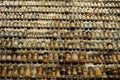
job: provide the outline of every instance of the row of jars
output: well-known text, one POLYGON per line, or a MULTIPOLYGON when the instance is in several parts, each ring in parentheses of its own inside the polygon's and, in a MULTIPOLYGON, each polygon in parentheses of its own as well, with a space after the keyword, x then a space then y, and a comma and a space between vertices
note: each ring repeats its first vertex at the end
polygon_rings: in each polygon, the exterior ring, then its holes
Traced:
POLYGON ((51 32, 53 31, 43 33, 39 32, 29 32, 28 30, 26 37, 29 38, 47 38, 45 39, 50 38, 66 39, 75 39, 73 38, 78 39, 78 38, 83 39, 111 39, 118 40, 120 35, 119 36, 119 31, 112 31, 106 30, 104 31, 100 30, 96 31, 98 30, 94 31, 90 31, 80 30, 79 31, 75 30, 75 32, 73 31, 74 32, 70 31, 61 31, 59 32, 55 31, 51 32))
POLYGON ((10 30, 12 31, 6 30, 1 30, 0 33, 0 37, 25 37, 26 35, 25 36, 25 31, 20 31, 10 30))
POLYGON ((7 5, 40 5, 49 6, 47 5, 51 6, 49 5, 56 6, 64 6, 68 5, 73 6, 96 6, 101 7, 101 6, 105 7, 109 7, 118 6, 120 5, 119 3, 115 4, 114 2, 110 3, 111 2, 105 3, 101 1, 100 2, 96 1, 92 0, 94 1, 86 1, 88 2, 84 1, 68 1, 70 2, 66 1, 17 1, 19 2, 15 1, 17 2, 13 1, 2 1, 1 4, 2 6, 7 5))
POLYGON ((22 76, 26 77, 25 76, 29 77, 33 77, 42 76, 40 77, 45 76, 49 76, 60 77, 66 75, 81 75, 86 77, 89 76, 93 77, 97 76, 102 77, 100 76, 113 75, 120 75, 120 68, 115 66, 107 67, 103 68, 103 67, 96 66, 98 67, 94 66, 96 67, 91 67, 91 66, 87 68, 85 66, 81 66, 73 67, 75 66, 61 67, 44 67, 40 66, 26 65, 7 65, 9 66, 3 65, 5 66, 2 66, 1 70, 0 74, 1 72, 1 76, 10 76, 8 77, 13 76, 17 77, 19 76, 24 77, 22 76))
MULTIPOLYGON (((25 19, 33 19, 31 18, 40 19, 69 19, 67 20, 72 19, 68 16, 65 15, 67 14, 60 14, 56 13, 58 14, 53 13, 52 15, 52 13, 48 14, 44 14, 40 15, 39 13, 33 13, 35 14, 31 13, 23 13, 25 14, 21 13, 10 13, 4 14, 6 13, 0 13, 1 17, 0 15, 0 19, 10 19, 14 18, 25 19)), ((84 19, 87 20, 85 19, 89 20, 87 19, 100 20, 109 20, 107 21, 112 20, 118 20, 119 22, 120 18, 119 16, 109 14, 105 15, 103 13, 102 17, 100 14, 94 15, 96 14, 87 13, 89 14, 77 14, 79 15, 75 14, 77 15, 71 14, 75 16, 71 18, 73 19, 77 19, 75 20, 80 19, 84 19)))
POLYGON ((43 49, 41 50, 47 49, 45 50, 49 49, 54 50, 52 49, 56 50, 58 49, 62 50, 66 49, 64 50, 76 50, 74 49, 78 50, 80 49, 93 50, 119 50, 120 46, 120 42, 118 40, 117 42, 113 41, 103 41, 99 40, 101 41, 96 40, 86 41, 78 41, 72 40, 68 41, 70 40, 63 41, 59 40, 61 41, 52 41, 54 40, 47 41, 41 40, 43 41, 29 40, 22 40, 22 41, 17 38, 15 38, 11 40, 9 39, 2 39, 0 42, 1 45, 0 46, 2 48, 11 48, 18 49, 16 48, 21 49, 26 49, 24 48, 29 49, 43 49))
POLYGON ((96 54, 98 55, 91 54, 91 55, 79 52, 55 52, 57 53, 51 52, 53 53, 47 52, 40 53, 36 52, 32 52, 26 53, 25 52, 17 53, 10 52, 8 53, 1 53, 0 56, 1 56, 0 58, 0 62, 3 63, 32 63, 30 62, 34 63, 38 63, 42 64, 40 63, 46 64, 48 63, 55 64, 53 63, 65 65, 70 64, 86 64, 90 63, 95 64, 113 64, 120 63, 120 54, 96 54))
MULTIPOLYGON (((56 38, 61 39, 72 39, 76 38, 75 39, 79 38, 84 39, 111 39, 118 40, 120 38, 119 31, 112 31, 106 30, 104 31, 100 30, 92 31, 86 30, 88 31, 82 30, 77 31, 79 30, 75 30, 75 32, 73 31, 74 32, 68 31, 59 31, 61 32, 54 31, 40 32, 30 31, 24 30, 26 31, 20 31, 10 30, 12 31, 8 30, 1 30, 0 33, 0 37, 19 37, 23 38, 21 37, 32 38, 42 38, 40 39, 45 38, 47 39, 48 38, 52 39, 50 38, 54 38, 58 39, 56 38)), ((72 29, 72 27, 69 28, 72 29)))
POLYGON ((44 23, 34 22, 29 22, 23 21, 25 22, 19 21, 20 22, 16 21, 10 22, 11 21, 6 21, 2 22, 1 20, 0 24, 1 26, 6 27, 19 27, 17 28, 24 27, 34 27, 32 28, 36 27, 47 28, 53 28, 51 27, 56 28, 67 28, 68 27, 69 29, 69 26, 74 26, 76 28, 84 28, 82 29, 86 28, 90 29, 89 28, 97 29, 101 28, 105 29, 103 28, 107 29, 105 28, 112 29, 114 28, 119 29, 119 25, 120 25, 118 22, 107 22, 103 21, 105 22, 99 21, 92 21, 94 22, 90 21, 72 21, 68 22, 64 21, 65 22, 61 21, 55 21, 49 22, 51 21, 45 21, 44 23), (70 23, 71 22, 73 23, 70 23))
POLYGON ((75 14, 77 12, 82 13, 86 12, 91 13, 107 13, 105 14, 112 13, 116 13, 114 14, 119 13, 120 13, 120 10, 118 9, 111 8, 113 9, 109 8, 98 8, 84 7, 86 8, 80 7, 51 7, 53 6, 47 7, 42 7, 32 6, 31 8, 26 6, 27 7, 24 6, 22 7, 13 7, 15 8, 11 7, 7 7, 9 8, 4 7, 0 7, 1 9, 0 13, 1 12, 27 12, 28 10, 28 12, 32 11, 35 12, 33 11, 38 12, 52 12, 50 13, 55 12, 66 12, 64 11, 73 12, 73 10, 75 14))

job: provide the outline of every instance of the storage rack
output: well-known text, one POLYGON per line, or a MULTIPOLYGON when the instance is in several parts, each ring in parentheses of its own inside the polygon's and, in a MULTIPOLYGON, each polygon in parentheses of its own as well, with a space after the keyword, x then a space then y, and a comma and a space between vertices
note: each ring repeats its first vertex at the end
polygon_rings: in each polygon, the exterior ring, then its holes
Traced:
POLYGON ((114 79, 119 80, 120 70, 120 65, 119 67, 120 59, 120 40, 119 42, 120 36, 120 0, 58 0, 60 1, 54 0, 27 0, 25 1, 21 0, 17 1, 13 0, 5 0, 0 2, 0 59, 0 80, 15 79, 33 79, 40 80, 38 79, 49 80, 59 80, 63 79, 68 80, 107 80, 114 79))

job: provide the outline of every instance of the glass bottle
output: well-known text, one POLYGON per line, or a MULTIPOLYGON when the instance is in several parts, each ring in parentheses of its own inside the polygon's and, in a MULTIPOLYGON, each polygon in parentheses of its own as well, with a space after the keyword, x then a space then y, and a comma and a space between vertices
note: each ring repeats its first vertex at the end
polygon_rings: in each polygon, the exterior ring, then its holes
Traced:
POLYGON ((72 61, 73 63, 78 62, 78 54, 76 52, 72 52, 72 61))
POLYGON ((83 70, 83 73, 82 73, 84 77, 87 77, 88 75, 88 71, 85 67, 83 70))
POLYGON ((77 75, 77 71, 76 68, 73 68, 73 72, 72 73, 73 75, 77 75))
POLYGON ((5 66, 3 66, 1 73, 2 76, 5 76, 7 73, 7 67, 5 66))
POLYGON ((99 67, 95 67, 94 70, 96 76, 102 76, 102 72, 99 67))
POLYGON ((48 52, 45 52, 43 56, 43 63, 45 63, 45 65, 48 61, 48 52))
POLYGON ((75 26, 76 26, 74 21, 72 19, 70 22, 70 30, 75 30, 75 26))
POLYGON ((17 54, 16 61, 19 62, 20 62, 22 58, 20 54, 17 54))
POLYGON ((45 41, 42 41, 41 44, 41 49, 44 50, 45 48, 45 41))
POLYGON ((63 54, 64 53, 60 53, 58 57, 59 59, 59 63, 62 64, 64 63, 64 58, 65 58, 63 54))
POLYGON ((43 74, 43 71, 41 66, 39 67, 38 68, 37 73, 39 76, 43 74))
POLYGON ((56 69, 54 67, 52 70, 52 76, 56 76, 56 69))
POLYGON ((37 73, 36 67, 34 66, 31 72, 32 79, 33 77, 34 79, 37 73))
POLYGON ((21 65, 19 69, 20 69, 19 71, 19 75, 22 76, 25 74, 25 68, 22 66, 21 65))
POLYGON ((89 68, 89 74, 92 78, 95 74, 94 73, 94 70, 91 68, 89 68))
POLYGON ((54 47, 56 51, 57 50, 59 46, 59 44, 56 40, 54 43, 54 47))
POLYGON ((31 72, 30 65, 27 65, 25 71, 25 76, 30 76, 31 74, 31 72))
POLYGON ((14 69, 12 74, 14 75, 12 76, 18 76, 18 69, 16 68, 14 69))
POLYGON ((7 63, 11 62, 12 56, 11 58, 11 54, 7 54, 9 55, 6 55, 6 59, 7 63))
POLYGON ((7 74, 10 78, 12 76, 13 66, 9 66, 8 69, 7 74))
POLYGON ((71 67, 67 67, 67 71, 68 75, 69 75, 73 74, 71 72, 71 67))
POLYGON ((32 59, 34 63, 36 63, 38 59, 38 53, 36 52, 33 53, 33 58, 32 59))
POLYGON ((53 40, 57 40, 58 33, 57 32, 53 32, 53 40))
POLYGON ((60 78, 61 75, 60 74, 59 68, 56 72, 56 77, 59 78, 60 78))
POLYGON ((81 67, 78 67, 77 71, 78 75, 82 75, 82 71, 81 67))
POLYGON ((23 53, 21 60, 22 58, 22 62, 26 62, 27 61, 27 57, 25 53, 23 53))
POLYGON ((65 55, 65 61, 66 63, 70 63, 71 62, 71 58, 72 58, 70 53, 68 52, 66 52, 65 55))
POLYGON ((43 61, 43 55, 41 54, 39 54, 38 60, 38 64, 39 62, 41 64, 43 61))

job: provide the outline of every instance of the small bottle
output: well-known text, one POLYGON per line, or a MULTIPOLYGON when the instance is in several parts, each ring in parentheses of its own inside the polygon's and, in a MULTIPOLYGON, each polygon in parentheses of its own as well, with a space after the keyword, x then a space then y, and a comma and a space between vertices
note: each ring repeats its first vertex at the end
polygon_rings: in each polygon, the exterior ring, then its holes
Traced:
POLYGON ((66 52, 65 55, 65 62, 67 63, 71 63, 72 58, 70 53, 68 52, 66 52))
POLYGON ((64 58, 65 58, 63 54, 64 53, 60 53, 59 57, 58 55, 59 61, 59 63, 62 64, 64 63, 64 58))
POLYGON ((62 70, 60 72, 61 75, 63 76, 67 75, 66 69, 64 68, 62 68, 62 70))
POLYGON ((16 68, 14 69, 12 74, 14 75, 12 76, 18 76, 18 69, 16 68))
POLYGON ((20 68, 19 75, 22 76, 25 74, 25 69, 22 65, 20 68))
POLYGON ((6 57, 6 62, 9 63, 10 63, 12 58, 10 54, 9 53, 6 57))
POLYGON ((38 60, 38 64, 39 62, 41 64, 43 61, 43 55, 41 54, 39 54, 38 60))
POLYGON ((75 30, 75 26, 76 26, 74 21, 72 19, 70 22, 70 30, 75 30))
POLYGON ((30 76, 31 74, 31 70, 29 65, 27 65, 26 68, 25 72, 25 76, 30 76))
POLYGON ((33 63, 36 63, 38 59, 38 53, 35 52, 33 55, 33 63))
POLYGON ((50 53, 48 56, 50 64, 51 63, 52 63, 54 58, 53 57, 53 53, 50 53))
POLYGON ((48 52, 45 52, 43 56, 43 62, 44 64, 48 63, 48 52))
POLYGON ((88 71, 85 67, 83 70, 83 76, 86 77, 88 76, 88 71))
POLYGON ((81 67, 78 67, 77 71, 78 75, 82 75, 82 71, 81 67))
POLYGON ((59 78, 61 77, 60 72, 58 69, 56 72, 56 77, 59 78))
POLYGON ((41 44, 41 49, 44 50, 46 45, 45 46, 45 41, 42 41, 41 44))
POLYGON ((57 40, 58 34, 59 33, 55 32, 53 34, 53 40, 57 40))
POLYGON ((76 52, 72 52, 72 61, 73 63, 77 63, 78 61, 78 54, 76 52))
POLYGON ((40 66, 37 71, 37 73, 40 77, 43 73, 43 71, 41 66, 40 66))
POLYGON ((70 42, 68 45, 68 49, 71 51, 73 48, 72 49, 72 44, 70 42))
POLYGON ((20 62, 22 58, 20 54, 18 54, 16 58, 17 63, 19 63, 20 62))
POLYGON ((10 78, 12 76, 13 66, 9 66, 7 74, 10 78))
POLYGON ((89 74, 92 78, 95 74, 94 73, 94 71, 91 67, 89 70, 89 74))
POLYGON ((102 76, 102 71, 99 69, 101 68, 95 67, 94 70, 96 76, 102 76))
POLYGON ((72 73, 73 75, 77 75, 77 71, 76 68, 73 68, 73 72, 72 73))
POLYGON ((6 55, 4 54, 2 54, 1 57, 2 62, 4 63, 6 60, 6 55))
POLYGON ((56 76, 56 71, 54 67, 52 70, 52 76, 56 76))
POLYGON ((59 46, 58 42, 54 42, 54 49, 57 50, 59 46))
POLYGON ((34 67, 31 72, 32 76, 31 74, 32 78, 36 78, 35 77, 37 73, 36 67, 34 67))
POLYGON ((27 61, 27 57, 26 54, 23 54, 21 60, 22 58, 22 62, 26 62, 27 61))
POLYGON ((32 58, 32 54, 30 53, 28 53, 27 56, 27 61, 30 62, 31 62, 32 58))
POLYGON ((57 62, 58 60, 58 53, 55 53, 53 56, 54 61, 57 62))
POLYGON ((7 73, 7 67, 5 65, 2 69, 1 74, 3 76, 5 76, 7 73))

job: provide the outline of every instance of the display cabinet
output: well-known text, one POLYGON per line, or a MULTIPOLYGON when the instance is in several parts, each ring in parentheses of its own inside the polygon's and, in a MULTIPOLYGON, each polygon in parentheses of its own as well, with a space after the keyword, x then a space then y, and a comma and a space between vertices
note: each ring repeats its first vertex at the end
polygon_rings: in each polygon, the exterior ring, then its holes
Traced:
POLYGON ((40 80, 98 80, 119 80, 120 78, 120 0, 18 0, 20 1, 12 0, 4 0, 0 2, 0 80, 40 80))

